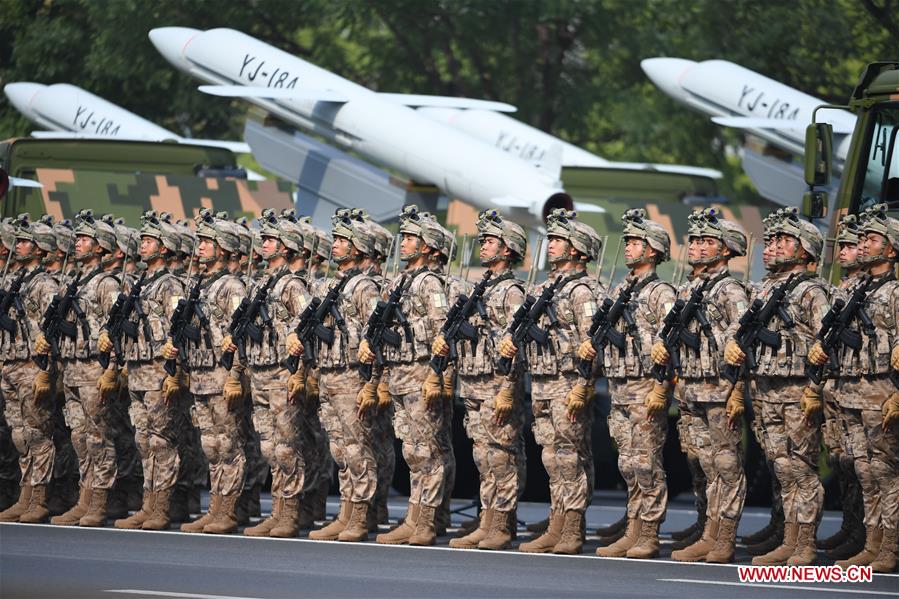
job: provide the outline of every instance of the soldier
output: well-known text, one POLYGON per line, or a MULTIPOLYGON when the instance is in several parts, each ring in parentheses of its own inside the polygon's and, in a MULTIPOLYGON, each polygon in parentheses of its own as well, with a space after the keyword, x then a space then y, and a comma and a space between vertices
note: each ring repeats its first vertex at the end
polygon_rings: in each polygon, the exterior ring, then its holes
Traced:
MULTIPOLYGON (((247 294, 243 282, 227 270, 232 255, 240 251, 240 240, 232 225, 214 216, 204 208, 196 218, 199 263, 205 270, 199 290, 198 312, 191 316, 189 323, 199 328, 201 341, 186 340, 187 353, 180 362, 189 368, 190 392, 194 398, 192 413, 194 425, 199 428, 203 450, 209 462, 211 495, 209 512, 196 521, 182 525, 181 531, 220 534, 234 533, 237 528, 237 502, 244 487, 246 471, 246 460, 243 422, 245 405, 244 389, 241 380, 243 368, 236 359, 231 369, 224 368, 219 362, 223 352, 231 348, 231 343, 225 343, 232 314, 247 294)), ((180 350, 170 337, 160 350, 165 360, 178 359, 180 350)), ((194 290, 188 287, 188 296, 194 290)))
MULTIPOLYGON (((824 240, 815 225, 798 219, 795 209, 783 212, 776 239, 776 260, 780 270, 755 291, 752 299, 766 300, 773 291, 780 288, 786 292, 783 312, 773 317, 767 327, 782 337, 779 349, 764 346, 758 350, 757 368, 753 374, 756 383, 755 408, 761 411, 761 427, 766 438, 765 446, 774 464, 775 473, 780 484, 785 516, 785 532, 783 544, 768 553, 753 558, 753 565, 811 565, 816 559, 815 532, 823 504, 823 488, 817 475, 817 460, 820 442, 820 422, 823 405, 820 386, 809 384, 805 374, 806 360, 824 315, 829 308, 826 287, 807 267, 809 262, 818 262, 824 240), (788 313, 794 326, 783 320, 788 313)), ((741 367, 746 355, 732 338, 725 347, 724 360, 733 367, 741 367)))
POLYGON ((330 269, 332 241, 330 236, 327 232, 320 229, 315 229, 316 239, 315 252, 311 257, 309 264, 309 276, 310 280, 324 277, 325 273, 322 269, 323 266, 326 271, 330 269))
MULTIPOLYGON (((72 431, 72 442, 79 460, 79 468, 82 491, 79 503, 66 513, 51 519, 51 523, 61 525, 102 526, 106 522, 108 497, 117 475, 116 439, 121 433, 121 416, 115 403, 120 391, 118 364, 113 363, 106 370, 97 363, 97 337, 119 293, 121 282, 117 274, 119 260, 114 256, 117 249, 115 233, 111 226, 94 218, 91 210, 81 210, 75 218, 75 258, 80 263, 82 271, 79 287, 67 313, 56 315, 67 323, 66 328, 74 332, 72 337, 64 334, 58 339, 63 385, 66 398, 66 421, 72 431)), ((42 331, 35 336, 34 354, 49 355, 51 346, 42 331)), ((50 383, 40 376, 35 383, 35 392, 53 392, 50 383)))
MULTIPOLYGON (((526 234, 520 226, 502 218, 496 210, 481 212, 478 222, 481 261, 493 274, 482 299, 487 315, 486 319, 476 313, 472 318, 478 337, 474 344, 458 343, 456 364, 460 394, 466 407, 465 424, 466 431, 473 444, 473 456, 480 475, 480 515, 478 527, 468 535, 450 540, 450 546, 456 548, 499 550, 508 548, 511 542, 520 487, 517 445, 522 433, 524 404, 523 377, 511 380, 495 372, 494 361, 498 342, 524 298, 524 283, 515 278, 512 269, 526 256, 526 234)), ((445 338, 441 335, 436 338, 432 349, 436 356, 447 357, 450 349, 445 338)))
MULTIPOLYGON (((745 500, 746 480, 741 459, 743 396, 743 382, 735 388, 720 376, 720 349, 739 327, 739 319, 749 307, 747 290, 729 273, 728 264, 731 258, 746 255, 747 238, 739 224, 719 218, 715 208, 692 213, 691 218, 697 226, 704 271, 679 290, 678 297, 689 303, 694 292, 703 293, 695 317, 686 325, 688 333, 699 342, 695 348, 682 343, 677 347, 667 347, 661 339, 652 346, 651 357, 656 366, 666 367, 671 360, 671 351, 680 353, 681 371, 675 373, 682 382, 684 399, 691 415, 691 428, 701 465, 707 480, 708 511, 701 539, 686 548, 672 553, 672 558, 678 561, 705 561, 711 563, 728 563, 733 561, 737 528, 745 500)), ((663 383, 657 382, 654 393, 664 393, 663 383)))
MULTIPOLYGON (((15 223, 15 258, 18 263, 15 279, 20 286, 18 294, 22 305, 1 316, 15 322, 15 328, 2 330, 2 350, 5 358, 1 374, 2 395, 6 398, 5 417, 12 430, 12 439, 19 454, 19 464, 22 475, 18 502, 0 514, 0 522, 42 523, 48 519, 48 490, 52 477, 55 458, 55 398, 48 373, 38 368, 31 359, 30 342, 39 332, 38 323, 58 288, 54 278, 43 270, 42 262, 45 257, 56 252, 55 238, 51 228, 42 222, 33 223, 27 213, 19 216, 15 223), (31 383, 39 378, 42 383, 37 390, 31 383)), ((7 286, 7 293, 14 292, 7 286)))
MULTIPOLYGON (((302 242, 300 230, 288 221, 279 219, 272 210, 266 210, 260 219, 262 244, 260 249, 266 264, 265 276, 248 296, 254 303, 259 300, 259 288, 269 290, 253 324, 261 328, 263 335, 257 340, 247 336, 247 353, 252 397, 253 425, 260 436, 262 453, 271 470, 273 507, 271 516, 259 524, 244 531, 247 536, 295 537, 298 531, 299 501, 304 485, 305 468, 300 439, 301 398, 290 392, 289 373, 282 363, 289 355, 299 355, 302 349, 291 327, 309 300, 305 283, 289 269, 288 264, 294 253, 300 250, 302 242)), ((233 340, 227 335, 224 344, 233 340)), ((233 344, 230 351, 237 350, 233 344)))
MULTIPOLYGON (((421 215, 415 205, 404 206, 400 218, 400 259, 406 263, 403 275, 391 283, 390 292, 402 285, 401 311, 408 320, 408 333, 403 332, 398 347, 385 346, 382 350, 388 367, 389 392, 393 398, 395 411, 395 431, 403 443, 403 456, 410 470, 410 487, 409 508, 403 523, 388 533, 378 535, 377 542, 388 544, 433 545, 436 539, 436 512, 445 499, 445 448, 441 439, 450 423, 446 423, 443 403, 445 399, 442 382, 429 368, 430 347, 446 316, 448 304, 441 279, 430 268, 431 255, 441 250, 443 236, 432 224, 432 220, 421 215)), ((359 362, 372 364, 376 358, 366 338, 361 340, 359 348, 359 362)))
MULTIPOLYGON (((674 303, 675 291, 672 286, 659 280, 655 270, 658 264, 670 258, 670 239, 663 226, 646 218, 645 210, 636 209, 625 212, 623 233, 625 261, 631 272, 611 294, 610 298, 619 298, 625 289, 631 289, 632 297, 626 309, 631 316, 619 320, 614 327, 626 337, 624 351, 612 345, 606 348, 603 368, 608 381, 612 404, 609 419, 609 429, 617 445, 619 454, 619 468, 628 486, 627 518, 628 522, 625 535, 610 546, 597 549, 597 555, 608 557, 650 558, 657 556, 659 551, 658 530, 666 511, 667 489, 662 460, 662 450, 667 430, 667 393, 661 392, 654 384, 646 351, 662 320, 674 303)), ((592 360, 595 354, 591 344, 583 343, 579 351, 580 357, 592 360)))
MULTIPOLYGON (((12 439, 11 429, 5 418, 5 399, 0 389, 0 509, 5 510, 17 502, 20 494, 19 482, 21 477, 21 473, 18 462, 18 455, 12 439)), ((0 284, 5 289, 11 281, 9 272, 15 250, 15 236, 12 218, 6 217, 0 223, 0 266, 4 274, 0 280, 0 284)))
POLYGON ((337 465, 341 504, 337 517, 323 528, 310 533, 309 539, 354 542, 368 540, 369 515, 377 486, 377 466, 372 435, 372 413, 377 403, 376 390, 371 382, 364 386, 358 371, 357 355, 362 331, 378 301, 379 289, 370 276, 357 267, 373 251, 374 241, 369 229, 350 209, 339 209, 332 218, 332 259, 337 265, 337 272, 333 280, 327 282, 327 293, 323 284, 319 298, 341 285, 340 293, 334 305, 343 322, 339 321, 334 313, 326 319, 326 325, 333 330, 334 340, 330 345, 319 338, 315 338, 319 376, 320 418, 327 432, 332 456, 337 465))
MULTIPOLYGON (((842 411, 849 444, 848 448, 861 486, 865 511, 866 542, 861 552, 837 563, 844 567, 851 565, 870 565, 875 572, 894 572, 897 565, 897 527, 899 523, 899 391, 890 379, 891 370, 899 370, 899 326, 896 321, 899 310, 899 287, 894 270, 899 244, 899 220, 887 216, 887 205, 879 204, 868 209, 859 216, 860 248, 859 260, 873 279, 869 283, 863 309, 870 319, 867 325, 854 321, 867 340, 858 351, 842 344, 838 353, 840 372, 835 391, 842 411)), ((810 350, 809 361, 823 365, 830 358, 817 342, 810 350)))
MULTIPOLYGON (((587 264, 596 258, 602 243, 592 227, 575 220, 576 212, 556 208, 547 218, 548 260, 552 269, 547 280, 534 291, 536 295, 551 285, 557 285, 550 313, 541 315, 540 326, 550 334, 545 347, 531 341, 525 351, 531 383, 534 436, 542 451, 542 460, 549 476, 550 496, 550 519, 547 531, 537 538, 519 546, 520 551, 538 553, 579 554, 582 548, 585 528, 585 512, 592 498, 591 464, 592 454, 589 444, 589 432, 592 425, 592 410, 588 407, 593 394, 593 382, 579 379, 576 367, 576 353, 580 343, 586 339, 598 297, 605 294, 596 280, 588 276, 587 264)), ((508 333, 499 343, 498 351, 504 358, 513 359, 518 355, 518 348, 508 333)), ((494 402, 508 403, 511 390, 506 385, 498 394, 494 402)))
MULTIPOLYGON (((127 387, 130 398, 129 414, 133 425, 144 472, 143 503, 140 510, 129 517, 116 520, 115 527, 124 529, 167 530, 172 519, 172 500, 181 464, 178 446, 181 404, 178 397, 185 387, 184 376, 179 373, 171 377, 163 369, 164 360, 159 350, 165 342, 172 315, 178 302, 184 295, 183 283, 167 270, 167 256, 180 250, 181 240, 176 230, 159 219, 154 211, 148 211, 142 217, 143 224, 139 232, 141 260, 146 266, 143 285, 132 313, 123 315, 136 335, 125 334, 118 340, 128 368, 127 387)), ((98 336, 98 351, 108 353, 116 346, 105 327, 98 336)))

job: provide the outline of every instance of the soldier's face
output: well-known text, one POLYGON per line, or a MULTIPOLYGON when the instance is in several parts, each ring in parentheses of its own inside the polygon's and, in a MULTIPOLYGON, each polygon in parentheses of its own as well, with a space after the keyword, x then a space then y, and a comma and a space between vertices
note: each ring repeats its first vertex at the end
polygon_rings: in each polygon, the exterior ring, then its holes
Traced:
POLYGON ((497 236, 486 235, 482 238, 479 256, 482 262, 491 260, 501 255, 505 246, 497 236))
POLYGON ((96 241, 92 237, 84 235, 76 235, 75 250, 77 256, 82 256, 94 253, 96 245, 96 241))
POLYGON ((790 235, 778 235, 776 238, 776 257, 779 259, 787 259, 797 257, 802 250, 799 240, 797 238, 790 235))
POLYGON ((159 252, 160 244, 159 240, 148 236, 142 236, 140 245, 139 252, 142 257, 147 257, 159 252))
POLYGON ((861 239, 860 248, 861 254, 868 257, 875 256, 885 256, 889 257, 895 253, 885 237, 877 233, 871 232, 867 232, 861 239))
POLYGON ((35 247, 34 242, 29 240, 23 239, 17 239, 15 247, 16 255, 22 257, 29 256, 33 251, 35 247))
POLYGON ((401 258, 410 256, 421 250, 420 249, 421 241, 419 237, 415 235, 403 233, 400 249, 401 258))
POLYGON ((841 243, 839 246, 839 254, 838 258, 841 266, 845 267, 848 265, 852 265, 856 263, 860 252, 858 244, 846 243, 841 243))
POLYGON ((350 255, 351 249, 351 243, 349 239, 339 236, 335 236, 332 246, 332 255, 334 259, 343 258, 350 255))
POLYGON ((689 239, 688 250, 687 254, 689 262, 696 262, 702 258, 702 239, 698 237, 690 237, 689 239))
POLYGON ((643 256, 646 249, 646 244, 642 239, 631 237, 626 239, 624 253, 625 259, 632 262, 640 260, 643 256))
POLYGON ((267 259, 271 256, 276 253, 280 250, 280 242, 277 238, 266 236, 262 237, 262 254, 265 259, 267 259))
POLYGON ((216 244, 211 238, 201 237, 198 243, 199 257, 204 259, 215 258, 216 256, 216 244))
POLYGON ((566 257, 570 254, 570 245, 567 240, 561 237, 554 236, 550 236, 548 240, 548 245, 547 254, 550 259, 566 257))
POLYGON ((721 241, 713 237, 701 237, 701 254, 703 259, 711 259, 723 254, 723 250, 721 241))

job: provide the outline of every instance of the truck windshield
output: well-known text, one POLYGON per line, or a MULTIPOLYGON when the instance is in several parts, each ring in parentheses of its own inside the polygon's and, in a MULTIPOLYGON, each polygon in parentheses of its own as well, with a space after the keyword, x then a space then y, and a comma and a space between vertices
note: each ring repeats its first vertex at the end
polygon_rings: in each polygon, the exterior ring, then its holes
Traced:
POLYGON ((899 148, 897 148, 897 134, 899 134, 899 105, 888 105, 875 109, 866 142, 868 157, 863 181, 856 195, 858 199, 857 210, 862 210, 874 204, 887 201, 893 209, 899 208, 899 148))

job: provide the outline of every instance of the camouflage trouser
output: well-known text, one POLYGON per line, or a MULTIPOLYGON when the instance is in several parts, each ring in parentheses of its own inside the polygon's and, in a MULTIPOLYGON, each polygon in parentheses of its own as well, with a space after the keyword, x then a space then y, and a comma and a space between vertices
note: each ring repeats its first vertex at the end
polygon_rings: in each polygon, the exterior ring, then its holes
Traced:
MULTIPOLYGON (((255 486, 260 487, 264 486, 270 471, 271 462, 265 456, 261 447, 262 441, 261 432, 257 430, 253 395, 255 391, 251 386, 249 377, 244 377, 243 381, 245 390, 244 418, 242 422, 244 443, 244 451, 247 461, 245 487, 249 489, 255 486)), ((289 374, 284 374, 285 392, 286 394, 286 378, 289 374)), ((278 369, 272 369, 272 374, 278 369)))
POLYGON ((774 451, 766 445, 767 441, 762 424, 762 418, 761 401, 776 401, 776 395, 766 399, 760 391, 756 381, 752 380, 750 384, 750 396, 754 407, 753 412, 752 431, 755 438, 765 456, 766 467, 769 473, 770 487, 770 498, 772 510, 772 517, 782 521, 784 513, 780 483, 776 475, 773 460, 774 451))
POLYGON ((551 509, 559 513, 570 511, 584 512, 590 501, 589 492, 592 484, 588 481, 592 453, 587 446, 589 429, 592 425, 592 411, 589 407, 572 421, 567 413, 567 394, 576 382, 576 377, 569 374, 561 374, 556 377, 532 377, 532 409, 534 418, 533 431, 536 442, 541 446, 541 458, 549 477, 551 509))
POLYGON ((328 436, 322 424, 320 417, 320 398, 316 398, 305 401, 301 407, 303 415, 300 420, 302 451, 305 461, 305 481, 303 495, 312 495, 319 491, 325 491, 329 488, 333 467, 333 461, 330 453, 328 436))
POLYGON ((242 422, 244 417, 242 405, 231 411, 222 394, 194 395, 194 403, 192 407, 192 418, 194 424, 199 430, 203 450, 209 463, 209 473, 211 493, 221 495, 230 495, 243 491, 246 473, 246 455, 244 451, 243 427, 242 422))
POLYGON ((497 424, 494 419, 494 400, 465 399, 466 414, 464 422, 467 435, 473 442, 473 458, 479 472, 481 508, 508 511, 516 509, 520 492, 523 486, 519 479, 520 466, 518 453, 523 425, 522 413, 523 409, 520 400, 515 403, 512 414, 501 424, 497 424))
POLYGON ((338 467, 338 478, 342 500, 354 503, 371 503, 377 488, 377 468, 372 435, 373 416, 369 414, 361 418, 358 417, 357 393, 363 388, 361 380, 354 371, 321 370, 319 378, 321 409, 321 419, 329 438, 331 454, 338 467))
POLYGON ((821 444, 820 416, 812 423, 807 422, 799 404, 806 381, 799 379, 763 377, 757 380, 758 396, 766 400, 755 403, 756 409, 761 411, 761 426, 765 441, 764 446, 769 459, 773 461, 775 474, 780 484, 785 521, 789 523, 816 524, 823 508, 824 491, 818 476, 817 463, 821 444))
POLYGON ((181 460, 178 448, 178 438, 181 431, 181 422, 179 416, 180 407, 176 398, 167 403, 163 398, 161 390, 147 391, 139 391, 131 390, 130 394, 131 400, 129 411, 132 423, 135 429, 135 437, 142 462, 145 491, 163 491, 171 488, 176 484, 181 466, 181 460))
POLYGON ((394 395, 395 419, 395 430, 397 437, 401 439, 403 456, 410 471, 410 495, 409 502, 424 506, 438 508, 444 500, 445 488, 445 466, 448 460, 444 455, 444 444, 440 437, 447 434, 445 430, 451 424, 446 422, 444 409, 429 410, 419 390, 405 395, 394 395))
MULTIPOLYGON (((694 497, 694 505, 698 514, 703 514, 707 512, 708 504, 706 489, 708 481, 699 459, 699 454, 691 425, 693 416, 688 405, 679 398, 679 417, 677 423, 677 428, 681 450, 685 455, 691 476, 691 481, 694 497)), ((683 389, 683 383, 677 387, 679 391, 683 389)))
POLYGON ((302 492, 305 480, 305 464, 301 449, 300 430, 301 409, 298 401, 289 402, 286 383, 288 376, 286 370, 281 368, 268 368, 266 369, 254 369, 251 374, 251 383, 253 402, 253 411, 252 415, 254 427, 260 438, 262 455, 271 469, 272 477, 272 497, 295 498, 302 492))
POLYGON ((5 407, 6 403, 4 394, 0 390, 0 481, 18 484, 21 477, 21 473, 18 462, 18 452, 15 447, 13 442, 11 429, 5 417, 5 407))
POLYGON ((55 395, 38 402, 33 398, 32 383, 39 369, 32 362, 16 361, 6 363, 2 368, 2 381, 0 385, 5 402, 4 412, 6 421, 10 427, 12 440, 19 455, 19 467, 21 471, 21 482, 26 485, 47 485, 51 481, 56 453, 54 441, 55 423, 55 395))
POLYGON ((73 386, 65 385, 66 405, 65 411, 67 423, 72 431, 72 442, 79 460, 79 470, 82 484, 94 489, 111 489, 117 477, 117 467, 116 442, 118 435, 122 434, 119 411, 113 401, 101 401, 100 393, 94 385, 73 386))
POLYGON ((857 476, 855 472, 854 461, 848 452, 849 442, 845 418, 833 388, 830 384, 825 389, 825 398, 823 438, 825 446, 829 451, 828 462, 838 479, 841 504, 844 515, 844 528, 848 519, 855 523, 861 523, 864 518, 864 512, 861 487, 857 476))
POLYGON ((199 429, 194 425, 192 416, 193 396, 188 390, 184 390, 178 397, 176 414, 178 421, 178 429, 177 446, 181 466, 178 475, 176 486, 187 494, 196 488, 206 489, 209 477, 209 464, 203 449, 199 429))
POLYGON ((442 446, 442 454, 444 458, 444 493, 443 506, 448 513, 455 484, 456 470, 456 459, 452 440, 453 428, 453 420, 455 408, 455 395, 443 400, 444 418, 446 425, 442 430, 442 434, 439 440, 442 446))
POLYGON ((873 380, 849 379, 840 381, 839 393, 848 395, 871 398, 871 409, 843 408, 848 443, 847 452, 854 461, 855 470, 861 486, 864 506, 864 522, 867 527, 880 526, 887 529, 899 528, 899 422, 884 431, 881 405, 895 389, 884 376, 873 380))
POLYGON ((372 437, 374 454, 377 465, 377 487, 374 499, 376 505, 385 503, 389 494, 395 470, 395 450, 394 443, 395 437, 393 427, 393 409, 392 405, 386 409, 378 409, 373 415, 372 437))
POLYGON ((143 477, 142 466, 142 459, 137 447, 135 436, 135 430, 129 415, 131 399, 127 387, 123 386, 115 399, 110 401, 110 407, 117 432, 115 438, 115 447, 117 463, 116 479, 120 480, 128 478, 138 479, 143 477))
POLYGON ((609 430, 618 447, 618 459, 619 469, 628 487, 627 517, 653 522, 662 520, 666 513, 668 494, 662 452, 667 433, 667 414, 662 414, 649 419, 643 400, 653 387, 654 379, 650 377, 643 379, 609 379, 609 388, 612 400, 611 411, 608 420, 609 430))

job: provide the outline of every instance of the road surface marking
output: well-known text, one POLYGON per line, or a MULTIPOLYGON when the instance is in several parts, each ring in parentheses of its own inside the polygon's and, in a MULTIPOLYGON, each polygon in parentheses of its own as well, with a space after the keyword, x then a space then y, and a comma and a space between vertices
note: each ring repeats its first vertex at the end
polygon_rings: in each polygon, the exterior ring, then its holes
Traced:
POLYGON ((238 596, 216 595, 188 593, 160 591, 133 589, 110 589, 103 591, 110 593, 129 594, 134 595, 191 599, 261 599, 259 598, 246 597, 238 596))

